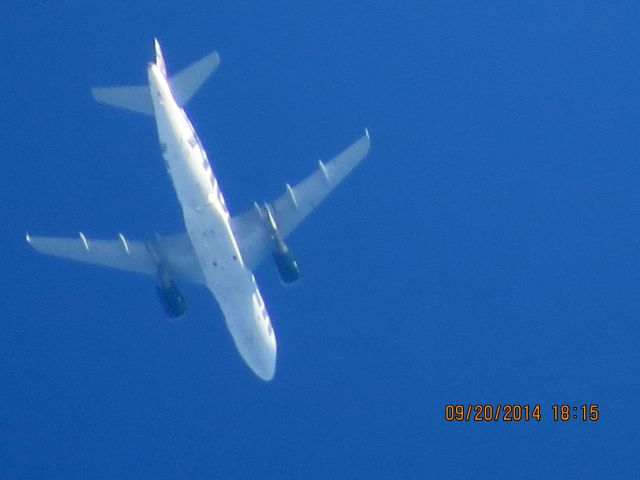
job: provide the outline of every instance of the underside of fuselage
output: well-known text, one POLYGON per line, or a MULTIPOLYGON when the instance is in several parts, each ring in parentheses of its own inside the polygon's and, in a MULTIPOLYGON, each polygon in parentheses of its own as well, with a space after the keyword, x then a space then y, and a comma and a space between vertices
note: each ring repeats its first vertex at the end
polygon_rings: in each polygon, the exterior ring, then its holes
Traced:
POLYGON ((164 72, 155 62, 148 66, 149 89, 151 94, 158 135, 165 162, 183 212, 184 223, 209 289, 216 299, 224 315, 227 326, 242 357, 256 374, 264 380, 270 380, 275 372, 277 348, 275 335, 263 300, 251 271, 245 267, 238 245, 231 228, 228 210, 207 156, 184 111, 175 100, 164 72))

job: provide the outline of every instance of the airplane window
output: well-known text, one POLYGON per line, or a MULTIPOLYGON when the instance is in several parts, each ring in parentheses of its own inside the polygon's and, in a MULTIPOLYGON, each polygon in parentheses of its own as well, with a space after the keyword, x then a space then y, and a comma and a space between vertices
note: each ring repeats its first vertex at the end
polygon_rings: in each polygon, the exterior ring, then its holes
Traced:
POLYGON ((194 136, 191 136, 187 141, 189 145, 193 148, 197 145, 197 142, 194 136))

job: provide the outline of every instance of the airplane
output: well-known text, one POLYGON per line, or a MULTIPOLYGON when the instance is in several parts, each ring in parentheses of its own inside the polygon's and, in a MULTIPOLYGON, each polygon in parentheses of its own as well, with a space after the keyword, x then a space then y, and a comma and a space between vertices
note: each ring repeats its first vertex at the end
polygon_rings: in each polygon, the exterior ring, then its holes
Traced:
POLYGON ((156 276, 158 281, 156 288, 159 300, 170 319, 181 317, 186 312, 186 302, 175 282, 179 280, 205 285, 217 301, 239 354, 253 372, 262 380, 269 381, 275 376, 277 349, 276 336, 264 301, 252 272, 270 253, 283 284, 295 283, 301 276, 299 265, 285 240, 295 229, 352 170, 367 155, 370 145, 370 137, 366 128, 363 136, 327 163, 318 160, 318 169, 294 186, 286 184, 285 192, 270 203, 254 203, 252 209, 236 216, 231 216, 207 155, 183 108, 219 65, 220 59, 215 50, 173 76, 168 75, 159 42, 154 38, 155 59, 147 66, 147 85, 92 88, 93 97, 98 102, 153 116, 156 122, 158 138, 164 162, 182 210, 186 232, 167 236, 156 235, 148 241, 132 241, 121 233, 113 240, 91 240, 80 231, 78 238, 63 238, 26 235, 26 240, 37 252, 97 265, 156 276))

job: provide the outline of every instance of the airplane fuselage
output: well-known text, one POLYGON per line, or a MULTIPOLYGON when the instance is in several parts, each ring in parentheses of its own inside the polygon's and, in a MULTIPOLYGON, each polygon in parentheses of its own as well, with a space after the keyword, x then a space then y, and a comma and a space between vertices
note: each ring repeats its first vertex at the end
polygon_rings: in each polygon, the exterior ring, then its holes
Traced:
POLYGON ((229 330, 242 357, 257 375, 269 381, 275 373, 277 350, 276 339, 264 302, 252 273, 244 264, 238 245, 231 228, 229 212, 210 163, 194 129, 184 111, 175 100, 168 81, 163 72, 154 62, 148 66, 149 89, 151 94, 159 141, 164 159, 182 209, 185 226, 198 259, 208 287, 216 299, 224 315, 229 330))
POLYGON ((26 235, 26 241, 36 250, 45 254, 91 264, 154 276, 159 280, 155 290, 168 318, 179 318, 186 310, 186 303, 174 280, 205 285, 216 299, 238 352, 254 373, 264 380, 271 380, 275 374, 277 351, 276 337, 262 296, 252 273, 266 258, 271 257, 284 284, 296 282, 301 275, 298 263, 285 241, 287 237, 367 155, 370 145, 369 132, 365 130, 364 135, 329 161, 318 161, 318 169, 294 185, 286 184, 285 192, 270 202, 254 203, 252 209, 230 217, 224 197, 206 153, 183 108, 218 66, 220 59, 215 50, 169 77, 158 41, 154 38, 155 60, 147 66, 147 84, 98 87, 92 88, 93 97, 99 102, 154 117, 163 158, 181 207, 186 231, 145 241, 128 239, 120 232, 117 239, 89 239, 81 231, 77 238, 67 238, 26 235))

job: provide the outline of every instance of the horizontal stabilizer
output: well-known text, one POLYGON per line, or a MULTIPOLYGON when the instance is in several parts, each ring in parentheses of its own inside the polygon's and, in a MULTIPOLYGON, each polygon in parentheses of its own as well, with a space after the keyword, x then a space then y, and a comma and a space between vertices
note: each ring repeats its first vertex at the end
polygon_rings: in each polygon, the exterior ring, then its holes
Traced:
MULTIPOLYGON (((219 65, 220 59, 217 52, 212 52, 171 77, 169 81, 176 103, 184 107, 219 65)), ((101 103, 110 105, 153 116, 154 112, 148 85, 134 86, 96 87, 92 88, 92 94, 95 100, 101 103)))
POLYGON ((169 82, 171 86, 174 97, 179 106, 183 106, 187 104, 194 95, 218 66, 221 61, 217 52, 213 52, 189 66, 170 78, 169 82))
POLYGON ((153 106, 148 86, 100 87, 92 88, 92 93, 94 98, 97 102, 114 106, 145 114, 153 116, 153 106))

